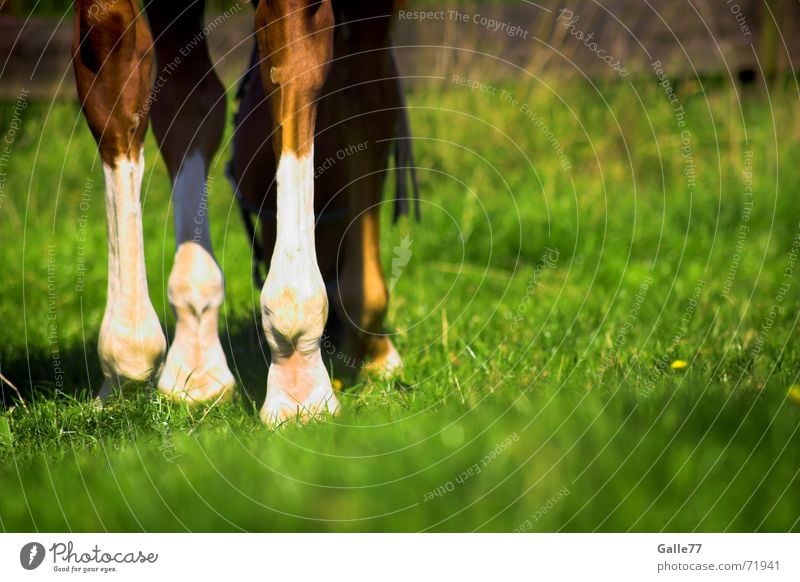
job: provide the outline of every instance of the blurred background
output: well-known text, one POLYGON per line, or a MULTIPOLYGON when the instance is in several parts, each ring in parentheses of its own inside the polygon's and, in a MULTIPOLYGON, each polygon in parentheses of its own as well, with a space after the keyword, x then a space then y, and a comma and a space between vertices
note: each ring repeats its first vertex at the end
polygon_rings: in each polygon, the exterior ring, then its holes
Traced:
MULTIPOLYGON (((553 18, 561 8, 568 7, 580 17, 574 28, 586 33, 633 74, 646 75, 651 61, 660 60, 671 77, 739 78, 751 82, 760 74, 771 80, 790 71, 800 56, 800 3, 790 0, 700 0, 690 3, 667 0, 616 0, 570 3, 552 0, 505 2, 430 2, 413 0, 402 3, 405 10, 469 10, 470 16, 477 14, 496 21, 514 23, 526 32, 527 39, 494 33, 481 26, 466 26, 447 15, 444 20, 397 20, 395 45, 429 48, 397 52, 402 75, 439 75, 455 66, 481 65, 473 51, 491 54, 517 66, 545 75, 562 77, 585 76, 595 79, 611 79, 616 73, 572 37, 563 22, 553 18)), ((75 98, 70 59, 72 12, 70 0, 6 0, 0 3, 0 55, 2 59, 0 97, 14 97, 21 86, 28 87, 35 98, 75 98)), ((252 10, 247 6, 207 35, 218 73, 227 85, 235 81, 242 73, 249 57, 249 38, 252 33, 252 10)), ((207 22, 239 4, 233 0, 208 0, 207 22)), ((491 67, 495 75, 513 75, 513 66, 491 67)))

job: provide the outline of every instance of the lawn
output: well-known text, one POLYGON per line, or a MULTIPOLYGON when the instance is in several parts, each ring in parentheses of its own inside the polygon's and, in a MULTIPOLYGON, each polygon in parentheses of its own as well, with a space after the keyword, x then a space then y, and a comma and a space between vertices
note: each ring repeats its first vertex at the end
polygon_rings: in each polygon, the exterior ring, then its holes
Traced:
MULTIPOLYGON (((0 198, 0 261, 7 273, 0 292, 0 370, 25 396, 24 404, 5 386, 7 405, 0 413, 0 531, 107 531, 798 531, 800 522, 800 368, 796 326, 800 303, 797 259, 800 246, 800 102, 795 84, 741 94, 722 82, 677 84, 678 112, 654 76, 607 85, 535 79, 491 81, 496 94, 444 80, 411 87, 409 96, 422 195, 423 223, 391 222, 387 203, 383 233, 384 268, 390 272, 395 249, 408 235, 412 256, 395 281, 388 321, 406 363, 401 382, 364 378, 341 394, 343 413, 336 418, 269 431, 255 414, 264 390, 269 355, 258 329, 258 292, 251 283, 249 247, 223 173, 225 150, 216 159, 210 191, 213 240, 228 285, 221 321, 222 340, 242 396, 233 403, 193 409, 169 403, 146 386, 98 409, 89 397, 102 380, 95 348, 107 290, 102 174, 93 142, 75 103, 2 103, 0 129, 8 137, 17 111, 0 198)), ((145 236, 151 297, 168 333, 175 326, 165 290, 174 248, 168 178, 151 135, 147 137, 144 188, 145 236)))

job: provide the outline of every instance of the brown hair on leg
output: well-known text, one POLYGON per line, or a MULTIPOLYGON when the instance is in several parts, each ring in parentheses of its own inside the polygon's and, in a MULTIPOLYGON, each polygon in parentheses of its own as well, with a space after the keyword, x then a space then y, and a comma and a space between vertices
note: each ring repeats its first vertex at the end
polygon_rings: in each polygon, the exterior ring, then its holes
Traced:
POLYGON ((121 0, 111 3, 100 0, 79 0, 76 5, 73 47, 75 73, 82 109, 98 147, 103 162, 108 246, 108 291, 105 311, 99 335, 99 355, 105 379, 99 395, 104 397, 130 380, 146 380, 158 367, 165 348, 165 339, 149 297, 145 270, 140 191, 144 165, 142 143, 147 125, 147 97, 149 93, 152 57, 150 52, 151 36, 134 0, 121 0))
POLYGON ((392 372, 402 365, 401 359, 385 332, 383 323, 388 305, 389 295, 380 259, 380 211, 391 141, 394 136, 402 105, 399 82, 391 55, 390 29, 391 2, 350 5, 343 9, 345 17, 350 20, 348 33, 337 45, 337 59, 330 77, 336 84, 330 91, 335 92, 339 118, 343 121, 338 127, 343 146, 361 150, 343 161, 348 173, 347 190, 350 222, 348 228, 335 308, 346 325, 346 334, 341 344, 347 366, 338 369, 347 376, 363 368, 383 373, 392 372))
POLYGON ((118 156, 138 156, 147 127, 147 111, 146 104, 151 85, 152 56, 150 51, 152 40, 149 30, 134 0, 119 0, 115 2, 100 0, 77 0, 73 37, 73 51, 75 74, 80 103, 90 129, 98 145, 103 161, 111 165, 118 156))
POLYGON ((266 400, 261 410, 261 419, 270 424, 278 424, 293 417, 309 418, 323 412, 335 412, 339 407, 320 353, 320 342, 327 317, 328 305, 325 287, 316 259, 314 228, 314 171, 313 148, 317 103, 332 57, 333 17, 329 0, 261 0, 256 13, 256 22, 262 79, 276 129, 273 144, 277 160, 277 223, 276 238, 269 271, 261 293, 262 321, 271 353, 272 362, 268 375, 266 400))

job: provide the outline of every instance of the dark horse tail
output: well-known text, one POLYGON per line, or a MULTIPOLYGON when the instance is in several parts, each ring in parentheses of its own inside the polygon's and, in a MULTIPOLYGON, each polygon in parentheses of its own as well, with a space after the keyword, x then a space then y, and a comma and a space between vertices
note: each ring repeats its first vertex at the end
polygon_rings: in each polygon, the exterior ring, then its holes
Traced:
POLYGON ((395 190, 394 221, 396 222, 400 216, 409 214, 410 202, 414 201, 414 218, 420 222, 421 214, 419 196, 419 190, 413 151, 412 136, 407 106, 401 80, 398 73, 394 55, 392 55, 392 68, 397 79, 396 85, 399 93, 399 101, 401 105, 392 149, 394 158, 395 180, 396 186, 395 190), (411 196, 409 196, 409 182, 411 190, 411 196))

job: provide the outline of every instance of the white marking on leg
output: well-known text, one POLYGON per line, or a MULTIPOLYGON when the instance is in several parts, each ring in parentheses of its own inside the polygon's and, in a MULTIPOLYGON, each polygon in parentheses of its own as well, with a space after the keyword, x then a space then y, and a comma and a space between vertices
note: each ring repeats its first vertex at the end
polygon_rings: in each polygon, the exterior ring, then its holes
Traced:
POLYGON ((213 256, 209 225, 208 198, 205 163, 199 151, 193 151, 187 156, 176 175, 173 193, 175 211, 176 253, 168 284, 168 297, 177 317, 176 330, 158 385, 159 390, 177 398, 185 398, 191 401, 203 401, 215 399, 223 392, 230 393, 234 383, 234 378, 228 367, 218 334, 218 313, 224 299, 224 287, 222 273, 213 256))
POLYGON ((324 411, 334 412, 339 408, 320 351, 320 340, 327 317, 328 305, 324 283, 317 264, 314 236, 313 179, 313 150, 299 159, 293 152, 283 152, 278 165, 277 220, 276 240, 268 275, 261 293, 262 321, 271 352, 272 364, 269 370, 267 396, 261 411, 262 420, 273 425, 295 416, 309 417, 324 411))
POLYGON ((137 158, 119 157, 113 165, 104 164, 108 252, 108 285, 107 302, 99 338, 99 354, 105 380, 99 396, 104 397, 127 380, 146 380, 156 369, 165 349, 165 339, 157 316, 149 298, 145 266, 140 197, 144 163, 143 149, 137 158))

